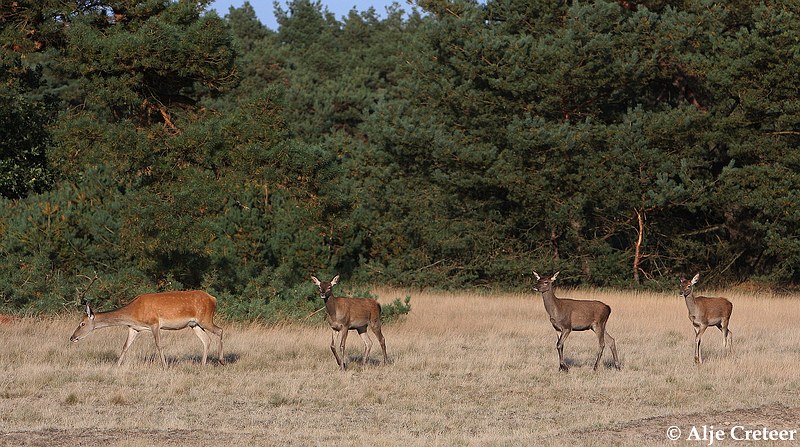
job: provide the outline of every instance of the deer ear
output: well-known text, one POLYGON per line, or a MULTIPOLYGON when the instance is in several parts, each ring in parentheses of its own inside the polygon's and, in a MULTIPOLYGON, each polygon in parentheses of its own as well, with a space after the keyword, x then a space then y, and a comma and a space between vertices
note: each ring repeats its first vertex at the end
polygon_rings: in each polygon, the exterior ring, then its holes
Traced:
POLYGON ((539 279, 541 279, 540 275, 537 272, 533 271, 532 272, 538 282, 539 279))
POLYGON ((87 315, 90 319, 94 319, 94 315, 93 311, 92 311, 88 301, 84 301, 85 307, 85 311, 87 315))
POLYGON ((320 281, 317 277, 313 276, 311 276, 312 281, 318 286, 319 286, 321 282, 320 281))
POLYGON ((337 274, 331 281, 331 286, 333 286, 337 284, 339 280, 339 275, 337 274))
POLYGON ((551 281, 555 281, 560 272, 556 272, 551 278, 551 281))
POLYGON ((693 278, 691 282, 692 285, 696 284, 698 281, 700 277, 699 273, 697 273, 693 278))

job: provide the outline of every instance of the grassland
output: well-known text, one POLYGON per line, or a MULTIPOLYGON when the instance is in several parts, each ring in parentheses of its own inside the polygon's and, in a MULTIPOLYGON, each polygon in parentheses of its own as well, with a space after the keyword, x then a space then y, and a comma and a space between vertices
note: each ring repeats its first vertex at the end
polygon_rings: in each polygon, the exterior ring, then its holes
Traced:
MULTIPOLYGON (((327 327, 296 324, 273 326, 219 322, 225 329, 226 366, 199 364, 200 343, 189 330, 165 333, 164 342, 171 368, 164 372, 155 356, 152 337, 145 333, 132 347, 122 368, 114 366, 127 331, 123 328, 100 329, 77 345, 67 341, 78 320, 78 313, 55 318, 27 319, 0 324, 0 445, 55 446, 92 445, 130 446, 355 445, 482 445, 708 445, 684 440, 691 426, 800 429, 800 297, 777 297, 728 292, 734 308, 731 326, 734 336, 734 355, 724 356, 720 331, 712 328, 705 333, 703 366, 693 364, 693 334, 683 300, 676 295, 557 290, 557 296, 602 299, 614 309, 607 328, 616 339, 623 367, 619 372, 610 367, 610 352, 606 352, 606 367, 591 371, 597 338, 590 332, 572 333, 564 350, 571 367, 570 373, 559 373, 554 332, 538 295, 445 294, 399 290, 375 290, 384 302, 410 293, 413 309, 405 320, 384 327, 391 364, 380 366, 380 348, 375 346, 368 366, 357 365, 363 346, 357 336, 349 337, 348 356, 353 362, 347 372, 339 372, 328 346, 331 334, 327 327), (665 433, 671 425, 683 429, 682 442, 671 443, 665 433)), ((744 442, 717 442, 713 445, 749 445, 744 442)))

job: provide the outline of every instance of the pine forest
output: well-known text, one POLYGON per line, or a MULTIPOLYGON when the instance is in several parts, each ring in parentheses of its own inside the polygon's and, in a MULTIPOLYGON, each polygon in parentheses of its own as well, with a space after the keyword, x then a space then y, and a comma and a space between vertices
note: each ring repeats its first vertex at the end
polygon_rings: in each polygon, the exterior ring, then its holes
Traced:
POLYGON ((559 273, 562 286, 677 291, 679 275, 701 273, 708 287, 743 285, 787 292, 800 284, 800 11, 795 1, 627 0, 614 1, 422 0, 335 17, 320 1, 293 0, 277 10, 277 30, 263 26, 249 3, 217 15, 206 0, 17 0, 0 2, 0 307, 2 313, 35 314, 77 309, 76 294, 96 272, 100 279, 89 293, 101 308, 116 306, 143 292, 203 288, 219 298, 221 311, 229 318, 275 320, 309 314, 320 304, 310 274, 329 279, 338 273, 352 292, 375 285, 413 288, 530 291, 534 271, 559 273))

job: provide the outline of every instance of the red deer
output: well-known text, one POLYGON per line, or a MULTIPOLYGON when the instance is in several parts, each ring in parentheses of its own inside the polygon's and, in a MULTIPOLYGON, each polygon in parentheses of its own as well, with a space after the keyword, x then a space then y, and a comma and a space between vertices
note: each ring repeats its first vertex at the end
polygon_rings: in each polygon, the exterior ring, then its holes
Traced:
POLYGON ((121 365, 127 351, 142 330, 153 332, 156 347, 164 368, 167 369, 167 362, 161 346, 160 330, 179 330, 190 326, 203 344, 202 364, 206 364, 210 342, 209 331, 219 337, 219 363, 225 364, 223 353, 222 338, 223 330, 214 324, 213 319, 216 308, 216 298, 203 291, 194 290, 144 294, 136 297, 132 302, 121 308, 111 311, 94 313, 87 301, 84 308, 86 312, 70 339, 73 342, 78 342, 96 329, 112 326, 128 326, 128 335, 116 366, 121 365))
POLYGON ((552 277, 542 277, 534 271, 533 273, 537 280, 534 290, 541 292, 545 308, 550 318, 550 322, 558 333, 557 348, 561 371, 568 371, 568 367, 564 360, 563 351, 565 340, 572 331, 582 331, 590 329, 594 331, 598 338, 599 347, 593 369, 596 370, 601 360, 605 345, 609 344, 613 357, 615 369, 620 369, 615 342, 606 330, 606 326, 611 310, 609 306, 599 301, 589 300, 559 299, 555 296, 553 284, 560 272, 556 272, 552 277))
POLYGON ((368 326, 377 337, 383 352, 383 364, 388 363, 384 337, 381 330, 381 305, 376 301, 371 299, 335 297, 331 288, 338 283, 340 275, 336 275, 330 282, 324 282, 311 275, 312 281, 318 286, 321 299, 324 301, 327 314, 327 321, 333 330, 330 347, 341 370, 345 370, 345 344, 349 330, 356 330, 361 337, 365 345, 363 364, 366 364, 373 343, 367 333, 368 326), (340 337, 340 349, 341 355, 337 352, 335 340, 337 332, 340 337))
POLYGON ((723 335, 723 347, 729 353, 732 349, 732 333, 728 327, 733 307, 732 303, 724 297, 714 297, 694 296, 693 286, 698 282, 700 276, 698 272, 691 280, 681 276, 680 281, 681 294, 685 299, 689 314, 689 318, 692 323, 695 333, 695 363, 702 364, 701 343, 701 338, 708 326, 715 326, 720 329, 723 335))

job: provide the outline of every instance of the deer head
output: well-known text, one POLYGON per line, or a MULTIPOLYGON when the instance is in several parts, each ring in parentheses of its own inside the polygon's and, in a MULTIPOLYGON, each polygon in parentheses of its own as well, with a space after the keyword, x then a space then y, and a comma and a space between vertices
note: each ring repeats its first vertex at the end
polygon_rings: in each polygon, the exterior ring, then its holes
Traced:
POLYGON ((548 278, 544 278, 540 276, 537 272, 533 271, 533 273, 537 280, 537 283, 533 287, 534 290, 542 293, 546 293, 552 289, 552 284, 556 279, 560 272, 556 272, 552 277, 548 278))
POLYGON ((95 315, 91 309, 89 304, 85 302, 85 307, 86 315, 83 316, 78 326, 74 332, 70 339, 73 343, 77 342, 89 335, 95 328, 95 315))
POLYGON ((86 336, 94 330, 94 325, 95 315, 86 297, 86 295, 93 284, 99 277, 95 271, 93 278, 89 278, 88 276, 82 275, 85 278, 89 279, 89 283, 82 291, 76 288, 77 299, 85 308, 84 310, 86 314, 82 319, 78 327, 70 339, 75 343, 86 336))
POLYGON ((685 277, 686 276, 681 276, 680 281, 680 292, 683 297, 687 297, 692 294, 693 290, 693 286, 698 282, 699 278, 699 272, 690 280, 685 277))
POLYGON ((339 279, 338 273, 330 282, 326 282, 320 281, 316 276, 311 276, 312 281, 318 286, 320 294, 320 298, 324 301, 326 301, 333 296, 332 287, 337 284, 339 279))

